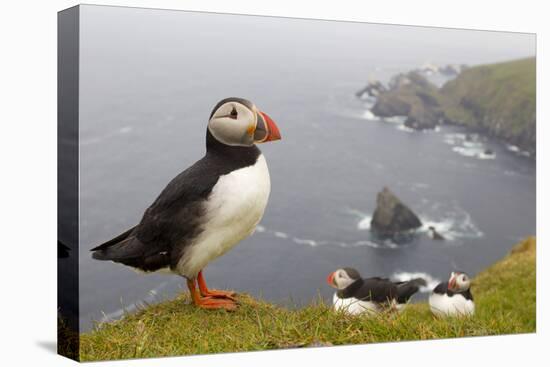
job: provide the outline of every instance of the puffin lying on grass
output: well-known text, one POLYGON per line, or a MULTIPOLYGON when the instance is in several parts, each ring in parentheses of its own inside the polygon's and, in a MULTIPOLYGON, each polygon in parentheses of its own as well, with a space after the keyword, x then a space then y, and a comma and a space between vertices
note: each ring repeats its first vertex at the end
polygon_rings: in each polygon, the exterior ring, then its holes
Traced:
POLYGON ((274 121, 251 102, 241 98, 228 98, 219 102, 211 112, 206 133, 206 155, 173 179, 145 212, 139 224, 116 237, 92 249, 94 258, 98 260, 108 260, 123 264, 145 272, 152 272, 167 269, 186 278, 193 302, 196 306, 207 309, 221 309, 232 310, 237 307, 233 292, 214 290, 207 288, 202 271, 209 262, 224 254, 252 233, 263 216, 270 192, 270 177, 265 158, 255 144, 282 139, 274 121))
POLYGON ((355 315, 365 313, 372 314, 376 314, 386 310, 395 309, 399 311, 403 309, 413 295, 418 291, 420 287, 426 285, 426 280, 419 278, 404 282, 393 282, 388 279, 377 277, 362 279, 358 271, 352 268, 346 267, 335 271, 327 276, 327 283, 338 290, 333 297, 333 305, 335 310, 344 312, 355 315))
POLYGON ((449 316, 469 316, 474 314, 475 308, 473 297, 470 291, 470 287, 471 281, 467 274, 460 272, 452 272, 449 281, 440 283, 433 291, 429 298, 429 302, 430 308, 433 314, 440 317, 449 316))

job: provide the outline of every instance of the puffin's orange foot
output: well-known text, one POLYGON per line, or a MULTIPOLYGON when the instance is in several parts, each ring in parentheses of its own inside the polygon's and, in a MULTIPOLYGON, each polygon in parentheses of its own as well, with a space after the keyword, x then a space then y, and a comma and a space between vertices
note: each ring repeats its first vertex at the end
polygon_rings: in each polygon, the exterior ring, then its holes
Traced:
POLYGON ((235 297, 236 296, 236 292, 232 291, 227 291, 211 289, 207 289, 201 294, 205 297, 211 297, 216 298, 227 299, 233 301, 237 301, 235 297))
POLYGON ((224 309, 228 311, 233 311, 237 309, 237 305, 235 302, 228 299, 213 298, 207 297, 203 297, 197 302, 195 302, 195 305, 200 308, 209 309, 224 309))
POLYGON ((208 288, 206 282, 201 271, 198 272, 197 280, 201 295, 205 297, 210 297, 226 299, 233 301, 237 301, 235 297, 236 293, 232 291, 212 290, 208 288))

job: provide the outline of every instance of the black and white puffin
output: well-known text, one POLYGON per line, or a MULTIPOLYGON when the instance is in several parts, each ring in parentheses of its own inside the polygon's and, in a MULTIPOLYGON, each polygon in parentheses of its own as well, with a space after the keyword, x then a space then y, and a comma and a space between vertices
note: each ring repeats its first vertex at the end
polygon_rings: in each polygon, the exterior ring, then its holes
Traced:
POLYGON ((437 316, 466 316, 473 315, 475 311, 475 306, 473 297, 470 290, 471 281, 467 274, 460 272, 452 272, 449 281, 438 284, 433 291, 429 298, 429 303, 432 313, 437 316))
POLYGON ((390 309, 402 310, 414 294, 418 291, 420 287, 426 285, 425 279, 417 278, 409 281, 401 282, 394 282, 386 278, 375 277, 363 279, 357 270, 352 268, 347 267, 339 269, 327 276, 327 283, 338 290, 333 297, 333 305, 335 310, 344 312, 355 315, 364 313, 371 314, 375 314, 390 309))
POLYGON ((212 290, 207 287, 202 271, 209 262, 224 254, 245 238, 252 234, 264 213, 270 193, 270 177, 265 158, 255 144, 282 139, 276 123, 251 102, 245 99, 232 97, 221 100, 213 109, 209 118, 206 135, 206 153, 204 157, 175 177, 164 189, 153 203, 145 212, 139 224, 116 237, 92 249, 94 259, 108 260, 123 264, 145 272, 168 270, 186 278, 194 305, 206 309, 236 309, 235 292, 212 290))

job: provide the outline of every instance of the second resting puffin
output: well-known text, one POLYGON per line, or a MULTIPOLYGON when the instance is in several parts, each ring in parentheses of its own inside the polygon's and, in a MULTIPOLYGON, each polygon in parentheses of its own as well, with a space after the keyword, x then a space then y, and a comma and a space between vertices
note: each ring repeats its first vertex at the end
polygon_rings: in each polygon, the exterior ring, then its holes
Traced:
POLYGON ((384 311, 391 310, 402 311, 410 299, 422 286, 426 286, 426 282, 423 278, 418 278, 403 282, 394 282, 386 278, 376 277, 366 278, 362 278, 357 270, 353 268, 346 267, 337 270, 329 274, 327 278, 327 283, 332 287, 338 289, 333 298, 333 304, 335 310, 355 315, 366 313, 367 314, 377 314, 384 311))
POLYGON ((434 289, 429 298, 430 309, 434 315, 439 317, 454 316, 472 316, 475 312, 475 303, 470 289, 471 285, 471 281, 467 274, 463 272, 452 272, 448 282, 439 283, 434 289))
POLYGON ((242 240, 252 234, 264 213, 270 192, 270 178, 265 158, 255 144, 282 139, 278 127, 272 119, 248 100, 233 97, 222 100, 214 108, 209 118, 206 135, 206 153, 204 157, 175 177, 145 212, 139 223, 118 236, 92 249, 94 258, 98 260, 111 260, 147 272, 152 272, 166 269, 185 278, 194 304, 200 308, 233 310, 237 307, 233 292, 213 290, 207 287, 202 271, 209 262, 224 254, 242 240))

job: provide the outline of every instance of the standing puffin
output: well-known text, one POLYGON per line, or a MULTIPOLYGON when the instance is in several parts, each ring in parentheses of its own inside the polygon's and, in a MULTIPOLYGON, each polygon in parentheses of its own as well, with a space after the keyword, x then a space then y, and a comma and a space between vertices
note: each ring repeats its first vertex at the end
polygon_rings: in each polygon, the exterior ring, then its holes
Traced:
POLYGON ((346 267, 335 271, 327 276, 327 283, 332 287, 338 289, 333 298, 333 304, 336 311, 340 310, 353 315, 364 313, 375 314, 385 310, 394 308, 400 311, 408 302, 412 296, 418 291, 420 286, 425 286, 426 283, 424 279, 419 278, 404 282, 393 282, 388 279, 377 277, 362 279, 359 273, 356 269, 346 267))
POLYGON ((240 98, 228 98, 222 100, 213 108, 208 123, 206 135, 206 153, 204 157, 175 177, 164 189, 153 203, 145 212, 139 224, 110 240, 92 249, 94 259, 114 261, 145 272, 168 270, 185 278, 194 304, 200 308, 232 310, 236 308, 235 292, 212 290, 207 287, 202 271, 209 262, 224 254, 252 233, 263 216, 270 192, 270 177, 265 158, 255 144, 282 139, 278 128, 273 120, 248 100, 240 98))
POLYGON ((473 297, 470 291, 470 287, 471 281, 467 274, 460 272, 452 272, 449 281, 438 284, 429 297, 429 303, 432 313, 437 316, 466 316, 473 315, 475 311, 475 306, 473 297))

